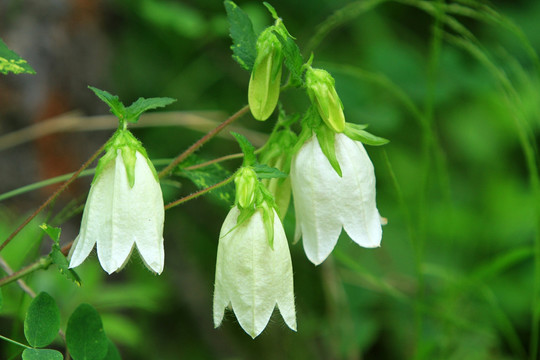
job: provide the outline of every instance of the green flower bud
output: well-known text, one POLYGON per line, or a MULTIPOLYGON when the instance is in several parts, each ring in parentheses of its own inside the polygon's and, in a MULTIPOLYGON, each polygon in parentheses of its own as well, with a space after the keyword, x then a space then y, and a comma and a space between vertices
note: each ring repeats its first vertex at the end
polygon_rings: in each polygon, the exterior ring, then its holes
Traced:
POLYGON ((241 208, 247 208, 252 207, 255 202, 255 196, 259 181, 258 180, 256 173, 252 168, 248 167, 242 167, 238 172, 235 178, 236 192, 236 199, 235 203, 241 208))
POLYGON ((342 133, 345 128, 345 120, 343 110, 343 106, 335 89, 335 80, 327 71, 320 69, 314 69, 309 67, 306 72, 306 85, 308 94, 313 104, 315 104, 321 117, 326 124, 328 126, 337 133, 342 133))
POLYGON ((263 121, 270 117, 276 106, 279 98, 283 59, 282 46, 280 42, 274 34, 274 27, 270 27, 261 33, 257 41, 257 57, 251 75, 248 92, 248 100, 252 114, 255 119, 263 121))

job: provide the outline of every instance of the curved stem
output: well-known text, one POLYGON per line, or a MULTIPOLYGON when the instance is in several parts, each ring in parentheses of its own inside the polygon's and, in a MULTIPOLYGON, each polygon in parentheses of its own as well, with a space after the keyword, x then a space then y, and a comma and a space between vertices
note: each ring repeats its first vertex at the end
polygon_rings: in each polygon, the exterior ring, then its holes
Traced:
POLYGON ((158 173, 159 179, 167 175, 179 164, 183 161, 190 155, 198 149, 217 134, 226 127, 249 111, 249 105, 246 105, 230 117, 215 128, 210 131, 204 136, 182 153, 178 156, 166 167, 158 173))
POLYGON ((33 213, 14 231, 8 236, 0 246, 0 253, 10 242, 26 225, 52 202, 78 177, 80 173, 90 165, 102 152, 106 146, 107 142, 105 142, 71 177, 59 188, 33 213))
POLYGON ((167 210, 171 208, 198 197, 215 189, 225 185, 232 181, 233 181, 234 177, 234 175, 224 180, 209 187, 196 192, 165 205, 165 210, 167 210))
POLYGON ((242 153, 235 153, 237 154, 232 154, 224 156, 202 163, 190 166, 183 168, 183 170, 188 170, 188 171, 197 169, 201 168, 220 162, 233 159, 241 158, 245 155, 242 153))

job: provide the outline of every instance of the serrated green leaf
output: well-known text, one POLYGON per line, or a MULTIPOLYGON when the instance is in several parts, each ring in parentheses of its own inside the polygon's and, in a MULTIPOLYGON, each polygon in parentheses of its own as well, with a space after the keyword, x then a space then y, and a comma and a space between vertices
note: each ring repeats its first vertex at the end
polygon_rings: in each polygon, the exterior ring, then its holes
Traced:
POLYGON ((239 144, 241 149, 244 154, 244 159, 243 166, 251 166, 255 164, 256 163, 255 150, 254 146, 248 141, 246 137, 240 134, 234 132, 230 132, 236 139, 239 144))
POLYGON ((63 355, 59 352, 55 350, 49 349, 25 349, 22 354, 22 359, 25 360, 63 360, 63 355))
POLYGON ((40 228, 45 231, 45 232, 56 244, 57 242, 58 244, 61 233, 61 228, 53 227, 52 227, 45 223, 44 223, 40 225, 40 228))
POLYGON ((108 350, 107 354, 103 360, 121 360, 121 357, 119 352, 117 348, 113 342, 109 339, 108 342, 108 350))
POLYGON ((298 87, 303 85, 302 75, 304 67, 303 66, 303 58, 300 52, 300 50, 293 38, 287 35, 282 32, 274 31, 274 33, 282 45, 282 49, 284 57, 284 61, 285 65, 289 71, 291 76, 290 85, 298 87))
POLYGON ((363 125, 348 123, 345 124, 344 134, 352 140, 359 141, 367 145, 378 146, 387 144, 390 141, 381 137, 378 137, 364 130, 368 125, 363 125))
POLYGON ((117 117, 122 120, 124 120, 125 111, 126 111, 125 107, 121 101, 119 100, 118 96, 110 94, 110 93, 104 90, 101 90, 91 86, 87 87, 94 92, 98 98, 99 98, 104 102, 110 107, 110 111, 117 117))
POLYGON ((1 38, 0 40, 0 73, 5 74, 11 73, 18 74, 25 74, 23 73, 32 74, 36 74, 35 70, 23 59, 17 54, 8 48, 1 38))
POLYGON ((157 98, 150 98, 146 99, 144 98, 140 98, 131 105, 125 109, 125 120, 131 123, 135 123, 138 121, 141 114, 149 110, 164 107, 176 101, 176 99, 165 97, 161 97, 157 98))
POLYGON ((24 322, 24 334, 29 344, 33 347, 43 347, 49 345, 56 337, 60 328, 60 314, 59 309, 55 301, 51 296, 44 292, 42 292, 33 299, 28 309, 24 322))
POLYGON ((100 315, 90 304, 81 304, 73 313, 69 318, 66 331, 66 343, 69 351, 74 360, 103 360, 107 354, 109 346, 109 341, 104 332, 100 315))
POLYGON ((329 128, 325 125, 321 124, 316 130, 317 139, 323 153, 329 161, 331 165, 336 172, 341 178, 342 172, 338 161, 336 156, 335 147, 335 135, 334 131, 329 128))
POLYGON ((252 166, 253 170, 256 172, 259 179, 281 178, 286 178, 288 175, 285 173, 276 168, 270 166, 266 164, 256 164, 252 166))
POLYGON ((226 0, 224 3, 230 27, 230 36, 234 42, 231 48, 233 51, 233 58, 244 68, 250 72, 253 67, 257 52, 256 47, 257 37, 253 29, 252 23, 248 15, 232 1, 226 0))
POLYGON ((63 254, 59 246, 55 244, 52 248, 52 250, 49 256, 51 257, 52 261, 57 267, 61 274, 65 276, 70 280, 74 282, 79 286, 81 286, 82 282, 78 274, 74 270, 69 268, 69 263, 67 259, 63 254))
MULTIPOLYGON (((186 170, 183 168, 190 166, 206 162, 204 160, 195 155, 191 155, 186 161, 182 162, 181 166, 175 172, 176 175, 186 178, 193 182, 199 189, 207 188, 231 176, 231 172, 227 170, 217 163, 212 164, 203 168, 191 170, 186 170)), ((209 195, 212 199, 216 199, 222 204, 228 206, 234 201, 235 195, 235 190, 233 182, 225 185, 211 191, 209 195)))

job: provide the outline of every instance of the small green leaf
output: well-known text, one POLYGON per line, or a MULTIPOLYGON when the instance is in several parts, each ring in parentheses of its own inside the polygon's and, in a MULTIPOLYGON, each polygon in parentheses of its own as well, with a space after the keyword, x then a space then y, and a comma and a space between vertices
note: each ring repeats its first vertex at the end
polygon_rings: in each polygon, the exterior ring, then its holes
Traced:
POLYGON ((69 264, 67 259, 63 254, 58 244, 52 246, 52 250, 49 256, 51 257, 52 261, 57 267, 61 274, 65 276, 70 280, 74 282, 80 287, 82 282, 79 276, 74 270, 69 268, 69 264))
POLYGON ((293 38, 287 35, 286 30, 281 32, 275 31, 273 32, 282 45, 282 49, 284 56, 284 62, 291 75, 290 84, 295 87, 303 86, 302 74, 304 69, 303 64, 303 59, 299 48, 293 38))
POLYGON ((104 90, 101 90, 91 86, 87 87, 94 92, 98 98, 99 98, 109 106, 112 113, 121 120, 124 120, 124 116, 126 111, 125 107, 121 101, 119 100, 118 96, 113 95, 108 92, 104 90))
POLYGON ((69 318, 66 331, 66 341, 67 347, 74 360, 103 360, 107 354, 109 346, 108 339, 104 332, 101 319, 97 311, 90 304, 81 304, 73 313, 69 318))
POLYGON ((109 339, 108 342, 108 350, 107 354, 103 360, 121 360, 121 357, 119 352, 117 348, 113 342, 109 339))
POLYGON ((359 141, 365 144, 375 146, 379 146, 387 144, 389 140, 376 136, 364 130, 368 125, 351 124, 353 123, 346 123, 344 131, 344 134, 352 140, 359 141))
POLYGON ((230 36, 234 42, 231 48, 233 51, 233 59, 239 63, 244 68, 250 72, 253 67, 257 52, 256 47, 257 37, 253 29, 253 26, 251 21, 247 14, 233 2, 229 0, 226 0, 224 3, 230 27, 230 36))
POLYGON ((256 172, 259 179, 281 178, 286 178, 288 175, 285 173, 276 168, 272 167, 266 164, 255 164, 252 169, 256 172))
POLYGON ((8 48, 6 44, 0 38, 0 73, 5 75, 9 73, 20 74, 25 74, 23 73, 32 74, 36 74, 35 70, 23 59, 17 54, 8 48))
POLYGON ((140 98, 131 105, 125 109, 125 120, 131 123, 135 123, 138 121, 141 114, 149 110, 164 107, 176 101, 176 99, 165 97, 161 97, 157 98, 150 98, 146 99, 144 98, 140 98))
POLYGON ((280 19, 275 9, 272 5, 267 2, 263 2, 263 4, 268 10, 271 14, 272 16, 275 20, 279 20, 280 19))
POLYGON ((230 132, 236 139, 239 144, 241 149, 244 154, 244 159, 243 166, 251 166, 255 164, 256 160, 255 153, 254 154, 255 149, 253 145, 248 141, 246 137, 240 134, 234 132, 230 132))
POLYGON ((24 334, 29 344, 33 347, 43 347, 49 345, 56 337, 60 328, 60 314, 59 309, 55 301, 51 296, 44 292, 42 292, 33 299, 28 309, 24 322, 24 334))
POLYGON ((266 232, 267 236, 267 240, 272 250, 274 249, 274 210, 266 203, 264 203, 261 209, 262 212, 263 222, 266 232))
POLYGON ((336 156, 335 149, 335 132, 322 123, 316 130, 317 138, 320 146, 323 153, 329 161, 331 165, 336 172, 341 178, 342 172, 338 161, 336 156))
POLYGON ((53 227, 52 227, 45 223, 44 223, 40 225, 40 228, 45 231, 46 234, 56 243, 60 242, 59 241, 60 236, 61 232, 61 228, 53 227))
POLYGON ((55 350, 49 349, 25 349, 22 354, 22 359, 25 360, 63 360, 63 355, 59 352, 55 350))

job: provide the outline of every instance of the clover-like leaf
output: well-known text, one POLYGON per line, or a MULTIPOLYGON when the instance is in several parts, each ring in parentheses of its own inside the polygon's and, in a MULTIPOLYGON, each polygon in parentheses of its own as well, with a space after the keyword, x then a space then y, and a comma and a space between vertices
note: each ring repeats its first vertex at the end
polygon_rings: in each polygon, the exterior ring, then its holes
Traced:
POLYGON ((54 299, 49 294, 42 292, 33 299, 28 309, 24 322, 24 334, 29 344, 34 347, 43 347, 49 345, 56 337, 60 328, 60 314, 59 309, 54 299))
POLYGON ((28 348, 23 351, 22 356, 22 360, 63 360, 63 356, 59 351, 50 349, 34 349, 28 348))
POLYGON ((103 360, 108 353, 109 341, 103 330, 101 318, 96 310, 90 304, 81 304, 73 313, 69 318, 66 331, 66 343, 69 351, 74 360, 103 360))

